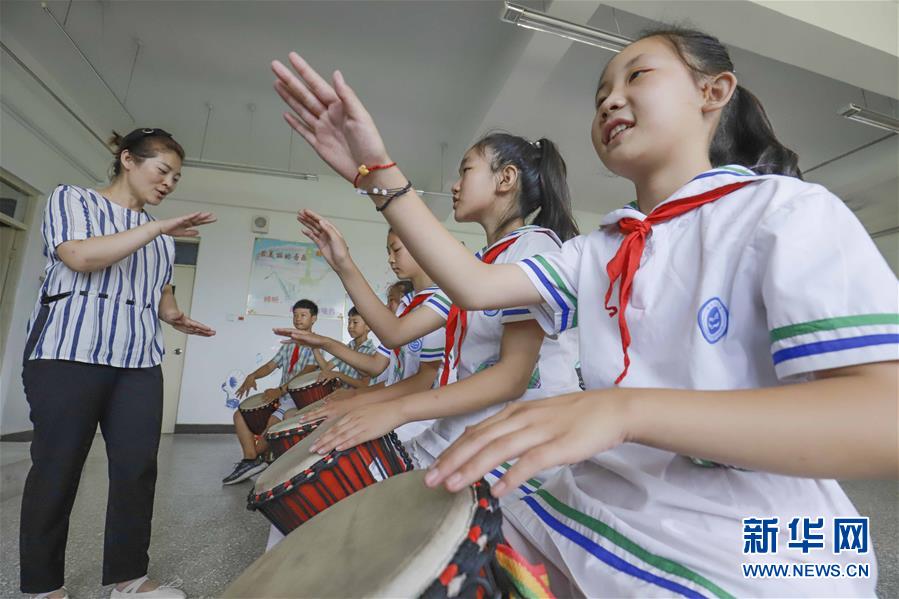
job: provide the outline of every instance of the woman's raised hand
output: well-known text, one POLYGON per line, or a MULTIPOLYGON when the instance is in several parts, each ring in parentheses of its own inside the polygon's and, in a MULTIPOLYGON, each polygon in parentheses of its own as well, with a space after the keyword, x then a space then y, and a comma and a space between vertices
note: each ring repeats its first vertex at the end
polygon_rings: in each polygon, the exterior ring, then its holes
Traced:
POLYGON ((216 217, 211 212, 196 212, 179 217, 156 221, 160 233, 176 237, 195 237, 199 235, 196 227, 212 223, 216 221, 216 217))

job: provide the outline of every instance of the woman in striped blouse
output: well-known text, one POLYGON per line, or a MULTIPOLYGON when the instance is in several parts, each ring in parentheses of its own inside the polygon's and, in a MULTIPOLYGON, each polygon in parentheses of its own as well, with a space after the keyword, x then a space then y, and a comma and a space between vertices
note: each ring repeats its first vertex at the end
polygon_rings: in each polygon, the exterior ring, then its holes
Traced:
POLYGON ((42 227, 48 259, 39 299, 28 325, 28 338, 24 355, 23 381, 34 429, 31 453, 33 463, 23 493, 20 536, 21 591, 49 597, 66 597, 64 582, 65 551, 69 519, 81 472, 99 423, 106 444, 110 478, 104 550, 103 585, 116 584, 111 597, 186 597, 180 589, 156 584, 146 578, 163 403, 162 362, 163 346, 160 319, 184 333, 210 337, 216 331, 187 317, 176 304, 172 284, 174 236, 197 236, 196 227, 216 221, 212 214, 203 212, 157 221, 143 207, 158 205, 178 184, 184 151, 170 134, 160 129, 139 129, 113 141, 117 147, 109 186, 99 190, 60 184, 49 196, 42 227))

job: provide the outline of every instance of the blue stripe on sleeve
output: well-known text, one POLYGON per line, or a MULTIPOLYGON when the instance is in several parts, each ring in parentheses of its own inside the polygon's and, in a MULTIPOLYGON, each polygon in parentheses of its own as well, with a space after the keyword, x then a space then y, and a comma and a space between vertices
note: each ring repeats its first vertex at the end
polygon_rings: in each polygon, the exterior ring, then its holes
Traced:
POLYGON ((559 293, 554 285, 548 280, 546 276, 537 264, 533 262, 529 257, 521 262, 525 264, 535 273, 545 289, 547 289, 561 311, 560 332, 567 330, 570 326, 569 321, 570 308, 559 293))

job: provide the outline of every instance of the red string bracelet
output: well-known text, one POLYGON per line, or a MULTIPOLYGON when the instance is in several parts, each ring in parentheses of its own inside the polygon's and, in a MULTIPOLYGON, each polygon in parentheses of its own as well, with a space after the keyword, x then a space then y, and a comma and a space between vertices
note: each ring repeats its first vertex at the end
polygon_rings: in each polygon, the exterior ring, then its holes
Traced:
POLYGON ((386 169, 391 167, 396 166, 396 162, 392 162, 388 164, 368 166, 362 164, 358 167, 357 171, 358 171, 354 179, 353 184, 354 187, 358 187, 358 181, 361 176, 366 176, 372 172, 378 170, 386 169))

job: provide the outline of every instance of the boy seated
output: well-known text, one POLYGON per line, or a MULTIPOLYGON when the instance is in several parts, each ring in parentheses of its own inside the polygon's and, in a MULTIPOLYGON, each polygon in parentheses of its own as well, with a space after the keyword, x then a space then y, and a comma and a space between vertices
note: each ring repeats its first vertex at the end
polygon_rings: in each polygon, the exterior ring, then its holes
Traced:
MULTIPOLYGON (((322 372, 318 381, 325 381, 336 378, 341 382, 343 387, 355 389, 367 387, 371 379, 368 375, 361 373, 348 363, 335 357, 322 372)), ((365 355, 373 355, 376 351, 376 347, 369 337, 370 329, 354 306, 348 312, 347 330, 352 339, 346 345, 349 349, 365 355)))
MULTIPOLYGON (((248 375, 236 393, 237 397, 242 399, 256 389, 256 381, 269 375, 277 369, 281 370, 280 386, 263 391, 267 399, 280 398, 278 408, 269 419, 267 427, 282 420, 286 411, 296 407, 287 390, 287 383, 296 376, 314 371, 327 364, 319 350, 291 342, 282 346, 272 359, 248 375)), ((243 453, 243 459, 235 464, 234 470, 221 481, 226 485, 238 483, 264 470, 267 466, 264 456, 268 448, 264 438, 257 440, 254 434, 247 425, 239 409, 234 412, 235 431, 243 453)), ((294 304, 292 310, 294 328, 310 332, 317 318, 318 308, 315 303, 307 299, 301 299, 294 304)))

